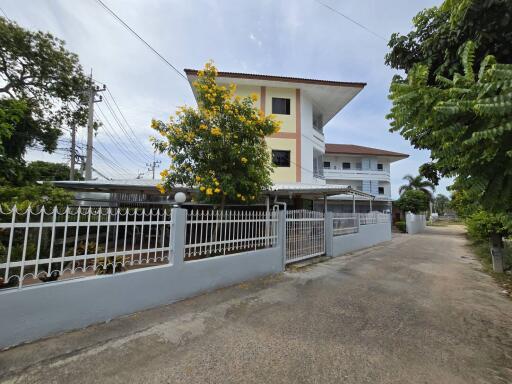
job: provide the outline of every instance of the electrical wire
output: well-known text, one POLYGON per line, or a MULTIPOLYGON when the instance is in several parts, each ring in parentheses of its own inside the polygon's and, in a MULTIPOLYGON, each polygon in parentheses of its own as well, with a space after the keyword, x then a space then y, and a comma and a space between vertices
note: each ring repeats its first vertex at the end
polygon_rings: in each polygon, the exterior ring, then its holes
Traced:
POLYGON ((127 131, 110 104, 107 98, 104 98, 105 104, 107 108, 110 112, 117 124, 126 136, 125 136, 128 141, 133 147, 137 154, 145 161, 150 161, 151 157, 145 153, 146 150, 137 140, 136 136, 132 135, 127 131))
POLYGON ((119 113, 129 129, 132 134, 134 139, 137 140, 137 136, 134 130, 127 120, 125 116, 121 110, 113 95, 108 87, 107 88, 107 92, 112 100, 112 101, 116 107, 119 112, 119 113))
POLYGON ((338 10, 326 4, 319 0, 313 0, 324 7, 341 16, 347 20, 365 30, 376 37, 382 40, 387 42, 388 40, 384 37, 380 35, 373 31, 369 28, 357 21, 344 14, 338 10))
POLYGON ((154 48, 136 32, 123 20, 113 11, 101 0, 95 0, 99 4, 109 13, 117 20, 128 30, 135 36, 155 54, 171 68, 180 76, 186 81, 188 82, 187 78, 168 60, 154 48))
POLYGON ((133 162, 135 156, 137 158, 137 154, 132 152, 115 137, 115 130, 109 120, 104 113, 98 104, 98 110, 104 118, 100 119, 96 113, 95 115, 98 120, 104 122, 108 123, 105 125, 104 123, 103 127, 105 128, 104 131, 110 138, 118 147, 117 149, 131 162, 133 162), (111 133, 108 127, 113 131, 111 133))

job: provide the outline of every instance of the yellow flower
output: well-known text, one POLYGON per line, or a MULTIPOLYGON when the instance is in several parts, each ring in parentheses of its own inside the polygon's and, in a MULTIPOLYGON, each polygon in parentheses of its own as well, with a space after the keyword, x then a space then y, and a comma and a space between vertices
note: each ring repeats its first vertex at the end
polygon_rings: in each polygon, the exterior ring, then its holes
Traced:
POLYGON ((157 184, 156 187, 162 195, 163 194, 164 194, 166 190, 165 191, 165 187, 161 184, 157 184))
POLYGON ((211 131, 212 135, 216 136, 220 136, 221 134, 221 130, 217 127, 215 127, 211 129, 211 131))
POLYGON ((207 188, 206 190, 206 194, 208 195, 212 195, 213 193, 212 188, 207 188))
POLYGON ((151 126, 154 130, 155 129, 159 127, 159 122, 157 120, 153 119, 151 121, 151 126))
POLYGON ((205 191, 206 188, 203 186, 201 186, 200 189, 200 191, 205 191))
POLYGON ((166 169, 161 172, 160 173, 161 177, 164 178, 168 176, 168 170, 166 169))
POLYGON ((253 200, 255 199, 255 196, 251 196, 250 199, 253 200))
POLYGON ((219 188, 215 188, 214 192, 217 193, 219 193, 221 190, 219 188))
POLYGON ((241 196, 241 200, 244 201, 247 199, 243 196, 241 196))
POLYGON ((250 96, 251 100, 253 101, 257 101, 258 99, 258 95, 256 93, 252 93, 250 96))
POLYGON ((216 180, 215 179, 214 184, 217 186, 219 186, 219 182, 216 180))
POLYGON ((246 164, 248 160, 246 159, 248 158, 243 157, 241 158, 241 162, 245 164, 245 162, 246 164))
POLYGON ((200 124, 199 128, 205 130, 209 129, 208 128, 205 124, 200 124))
POLYGON ((201 181, 201 177, 200 176, 196 176, 195 179, 197 182, 201 181))
POLYGON ((236 196, 238 197, 236 198, 238 198, 242 197, 241 196, 240 192, 239 194, 238 192, 236 196))

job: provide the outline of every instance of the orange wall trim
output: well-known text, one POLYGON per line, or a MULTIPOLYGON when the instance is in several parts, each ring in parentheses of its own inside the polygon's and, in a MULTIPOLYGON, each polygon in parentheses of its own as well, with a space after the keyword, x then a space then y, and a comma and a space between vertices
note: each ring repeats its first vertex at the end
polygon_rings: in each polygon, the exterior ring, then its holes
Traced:
POLYGON ((273 134, 269 137, 273 138, 277 138, 292 139, 296 139, 297 136, 296 133, 292 132, 280 132, 273 134))
POLYGON ((296 171, 296 182, 301 182, 301 102, 300 98, 301 96, 300 89, 296 89, 296 109, 295 113, 296 117, 296 171))
POLYGON ((260 109, 265 116, 266 93, 266 88, 265 86, 261 86, 261 90, 260 105, 260 109))

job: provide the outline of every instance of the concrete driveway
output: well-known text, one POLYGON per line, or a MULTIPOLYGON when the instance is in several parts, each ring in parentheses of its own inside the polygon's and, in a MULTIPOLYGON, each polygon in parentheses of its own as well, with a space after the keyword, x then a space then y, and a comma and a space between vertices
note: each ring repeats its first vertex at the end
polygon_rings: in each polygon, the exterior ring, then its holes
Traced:
POLYGON ((504 296, 489 276, 483 274, 467 248, 462 228, 453 227, 429 228, 427 233, 413 236, 397 235, 392 242, 358 253, 333 259, 298 272, 291 272, 225 289, 185 301, 15 348, 0 353, 0 381, 8 383, 350 383, 512 383, 512 301, 504 296))

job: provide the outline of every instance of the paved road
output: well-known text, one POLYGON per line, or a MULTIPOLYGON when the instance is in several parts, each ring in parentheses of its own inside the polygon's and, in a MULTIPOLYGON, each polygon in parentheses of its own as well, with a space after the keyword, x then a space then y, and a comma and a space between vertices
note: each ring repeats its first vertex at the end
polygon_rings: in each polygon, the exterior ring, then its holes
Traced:
POLYGON ((0 353, 0 381, 12 383, 370 383, 464 383, 512 383, 512 301, 502 295, 492 279, 478 270, 478 264, 470 255, 460 227, 429 228, 428 233, 412 236, 398 235, 390 243, 348 256, 336 258, 298 272, 292 272, 229 288, 178 303, 19 347, 0 353))

